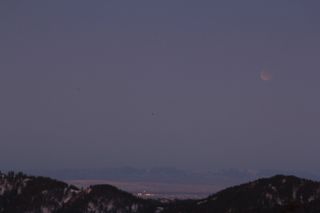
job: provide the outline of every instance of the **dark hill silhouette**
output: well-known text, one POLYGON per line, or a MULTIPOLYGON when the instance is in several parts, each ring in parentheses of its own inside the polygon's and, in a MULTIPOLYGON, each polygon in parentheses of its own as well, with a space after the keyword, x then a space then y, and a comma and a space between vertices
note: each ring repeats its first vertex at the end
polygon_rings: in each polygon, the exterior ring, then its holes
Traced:
MULTIPOLYGON (((309 213, 311 208, 311 203, 319 203, 320 193, 320 186, 319 182, 303 179, 292 176, 286 176, 278 175, 271 178, 265 178, 245 184, 228 188, 200 201, 195 201, 188 209, 189 212, 245 212, 250 213, 259 212, 263 213, 272 212, 287 212, 294 211, 305 212, 304 209, 308 210, 309 213)), ((315 206, 313 211, 317 210, 315 206)))
POLYGON ((163 203, 157 200, 149 200, 143 199, 109 185, 99 185, 91 186, 85 189, 80 189, 74 186, 59 181, 44 177, 27 176, 26 174, 10 172, 6 174, 0 173, 0 213, 19 213, 23 212, 36 213, 65 213, 69 212, 74 213, 94 212, 117 213, 213 213, 309 213, 316 213, 320 212, 320 183, 314 181, 303 179, 293 176, 287 176, 279 175, 269 178, 265 178, 244 184, 228 188, 212 195, 205 199, 197 200, 179 200, 163 203))

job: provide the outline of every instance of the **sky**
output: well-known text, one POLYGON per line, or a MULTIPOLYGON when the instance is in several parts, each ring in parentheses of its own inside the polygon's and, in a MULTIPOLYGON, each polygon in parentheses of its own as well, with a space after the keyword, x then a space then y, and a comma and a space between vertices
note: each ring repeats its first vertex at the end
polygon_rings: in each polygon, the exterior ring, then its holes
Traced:
POLYGON ((0 8, 0 168, 25 169, 96 168, 128 166, 145 168, 154 167, 174 167, 186 169, 244 168, 259 169, 292 169, 317 170, 320 159, 320 97, 320 24, 319 1, 277 0, 244 0, 192 1, 188 0, 138 1, 38 0, 1 0, 0 8), (261 73, 270 77, 264 79, 261 73))

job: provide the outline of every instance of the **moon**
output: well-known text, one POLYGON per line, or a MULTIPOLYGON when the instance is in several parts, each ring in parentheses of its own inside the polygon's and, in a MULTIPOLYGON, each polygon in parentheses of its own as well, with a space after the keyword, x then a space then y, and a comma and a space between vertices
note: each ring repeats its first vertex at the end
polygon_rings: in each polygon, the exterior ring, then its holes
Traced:
POLYGON ((269 81, 272 80, 272 73, 266 70, 263 70, 260 74, 260 76, 261 80, 265 81, 269 81))

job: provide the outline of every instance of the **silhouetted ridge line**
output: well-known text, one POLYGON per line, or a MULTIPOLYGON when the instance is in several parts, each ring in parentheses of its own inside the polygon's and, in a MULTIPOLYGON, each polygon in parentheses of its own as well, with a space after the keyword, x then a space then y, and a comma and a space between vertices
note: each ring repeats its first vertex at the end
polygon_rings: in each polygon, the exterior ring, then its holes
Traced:
POLYGON ((95 185, 82 189, 76 187, 57 180, 44 177, 29 176, 22 173, 8 172, 10 173, 0 173, 0 213, 19 213, 23 212, 34 213, 42 212, 43 213, 78 213, 93 212, 116 213, 205 213, 213 212, 218 213, 223 213, 227 212, 232 213, 287 213, 291 212, 300 213, 316 213, 320 212, 320 183, 315 181, 300 178, 293 176, 278 175, 268 178, 263 178, 247 183, 231 187, 211 195, 205 199, 195 200, 178 200, 163 202, 159 200, 143 199, 110 185, 95 185))

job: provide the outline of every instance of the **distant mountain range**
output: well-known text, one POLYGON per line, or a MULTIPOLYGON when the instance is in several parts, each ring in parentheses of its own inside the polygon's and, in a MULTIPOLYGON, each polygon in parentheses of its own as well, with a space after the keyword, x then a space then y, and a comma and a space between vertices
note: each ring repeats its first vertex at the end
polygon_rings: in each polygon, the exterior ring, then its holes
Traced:
POLYGON ((147 169, 143 169, 130 167, 117 167, 115 168, 91 169, 77 169, 43 170, 26 170, 23 172, 37 175, 49 177, 62 180, 78 180, 93 179, 123 181, 166 182, 164 183, 186 183, 190 184, 194 183, 201 184, 218 184, 225 187, 228 186, 242 183, 264 177, 272 176, 278 174, 288 174, 320 181, 320 173, 311 173, 306 171, 302 171, 264 170, 236 169, 219 169, 208 171, 197 172, 167 167, 159 167, 147 169))
POLYGON ((28 176, 22 173, 9 172, 0 174, 0 212, 7 213, 88 213, 196 213, 290 213, 316 213, 320 212, 320 182, 313 181, 291 176, 278 175, 273 177, 260 179, 244 184, 228 188, 212 195, 204 199, 194 200, 173 200, 175 201, 161 200, 143 199, 109 185, 96 185, 81 189, 63 182, 44 177, 28 176))

